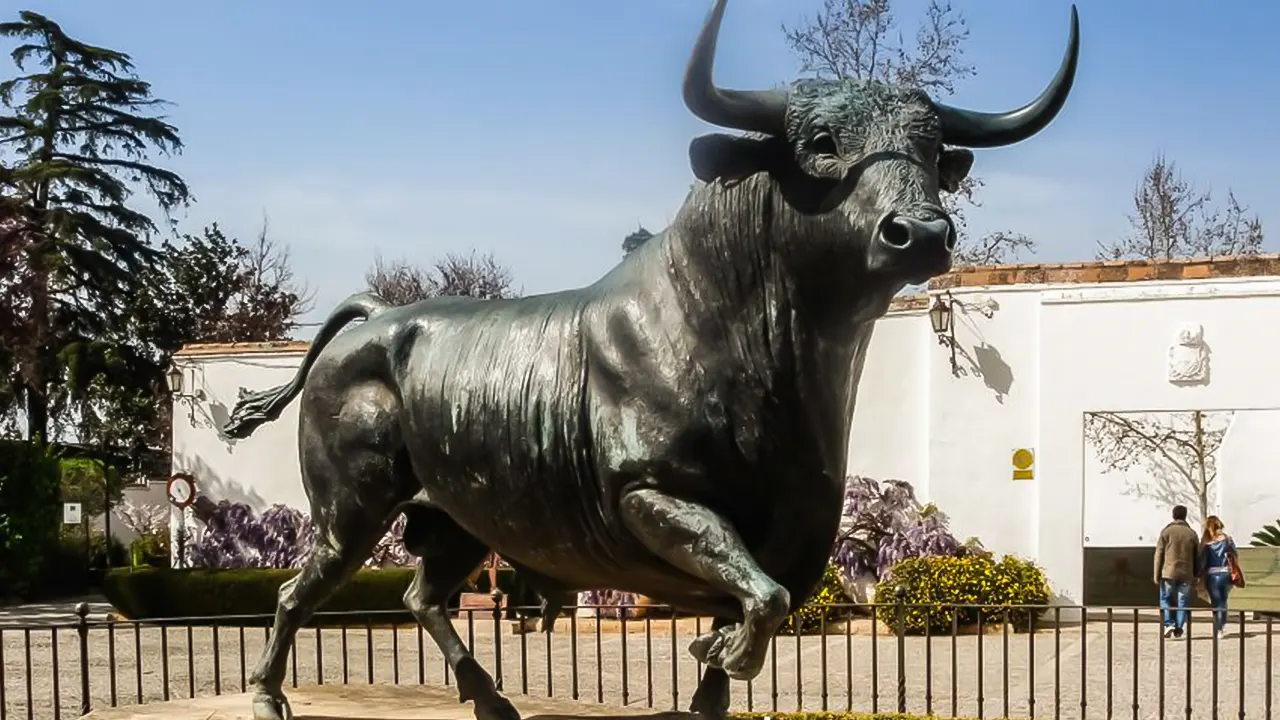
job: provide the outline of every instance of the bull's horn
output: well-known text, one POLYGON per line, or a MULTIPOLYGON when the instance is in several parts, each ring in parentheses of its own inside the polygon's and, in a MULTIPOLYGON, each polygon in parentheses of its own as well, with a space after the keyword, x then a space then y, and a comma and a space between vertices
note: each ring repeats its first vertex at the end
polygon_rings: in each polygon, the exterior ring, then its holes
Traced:
POLYGON ((1074 3, 1071 8, 1069 41, 1066 53, 1054 79, 1034 101, 1018 109, 1003 113, 989 113, 970 111, 936 103, 944 142, 961 147, 997 147, 1017 143, 1034 135, 1048 125, 1062 108, 1072 87, 1077 65, 1079 44, 1077 11, 1074 3))
POLYGON ((783 134, 787 97, 786 93, 780 90, 748 91, 716 88, 712 79, 717 39, 727 0, 716 0, 696 41, 684 78, 683 97, 686 105, 692 113, 704 121, 723 127, 779 135, 783 134))

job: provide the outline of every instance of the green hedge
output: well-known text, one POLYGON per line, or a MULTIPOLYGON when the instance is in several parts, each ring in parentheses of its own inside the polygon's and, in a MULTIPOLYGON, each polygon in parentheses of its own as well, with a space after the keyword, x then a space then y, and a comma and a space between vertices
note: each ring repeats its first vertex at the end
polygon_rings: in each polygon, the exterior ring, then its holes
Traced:
MULTIPOLYGON (((209 618, 231 616, 271 616, 275 613, 280 585, 296 575, 297 569, 166 569, 141 567, 136 569, 122 568, 107 572, 102 584, 103 594, 119 612, 130 619, 149 620, 168 618, 209 618)), ((377 570, 361 570, 339 588, 318 610, 322 613, 354 613, 358 615, 338 618, 314 618, 310 624, 361 624, 367 619, 381 623, 408 623, 414 621, 403 605, 403 597, 414 575, 414 568, 386 568, 377 570)), ((506 594, 516 593, 511 602, 536 606, 540 600, 508 569, 499 572, 498 585, 506 594)), ((488 592, 488 573, 483 571, 477 582, 479 592, 488 592)), ((456 593, 449 607, 457 608, 458 598, 456 593)), ((536 611, 532 609, 519 614, 534 615, 536 611)), ((476 620, 482 619, 482 614, 476 612, 476 620)))
POLYGON ((58 544, 61 509, 59 502, 60 467, 57 457, 37 442, 0 441, 0 600, 8 598, 27 599, 39 593, 46 569, 52 566, 50 559, 58 544))
POLYGON ((1043 571, 1032 562, 1007 555, 997 562, 990 555, 971 555, 962 557, 924 557, 905 560, 893 566, 891 575, 876 586, 877 603, 889 603, 878 608, 878 615, 894 633, 898 631, 898 609, 893 606, 899 586, 905 589, 904 631, 909 634, 922 634, 927 626, 932 633, 944 633, 950 630, 954 615, 959 626, 976 625, 980 620, 989 624, 1008 621, 1016 632, 1027 630, 1033 610, 1028 608, 1006 608, 997 606, 1046 606, 1050 598, 1049 584, 1043 571), (957 605, 989 607, 952 608, 957 605))
MULTIPOLYGON (((294 569, 188 569, 128 568, 109 571, 103 582, 103 594, 119 612, 130 619, 147 620, 170 618, 208 618, 228 616, 274 616, 280 586, 299 572, 294 569)), ((310 624, 359 624, 368 619, 384 622, 410 622, 411 618, 404 607, 402 598, 413 577, 413 570, 408 568, 390 568, 379 570, 361 570, 320 607, 320 612, 378 613, 344 618, 316 618, 310 624)))

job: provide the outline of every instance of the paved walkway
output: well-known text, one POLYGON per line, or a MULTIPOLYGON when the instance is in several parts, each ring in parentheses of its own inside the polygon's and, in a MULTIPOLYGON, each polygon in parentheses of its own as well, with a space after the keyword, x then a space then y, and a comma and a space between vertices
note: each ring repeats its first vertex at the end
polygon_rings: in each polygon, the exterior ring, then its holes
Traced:
MULTIPOLYGON (((291 707, 299 718, 336 720, 472 720, 471 705, 460 705, 452 691, 434 687, 326 686, 300 689, 292 694, 291 707)), ((232 695, 96 712, 86 715, 84 720, 252 720, 249 695, 232 695)), ((577 717, 628 718, 647 714, 645 710, 521 697, 513 700, 522 718, 546 720, 577 717)), ((660 716, 673 720, 691 715, 667 713, 660 716)))
MULTIPOLYGON (((1216 645, 1198 625, 1191 640, 1162 642, 1156 624, 1090 622, 1083 633, 1079 625, 1037 632, 906 639, 901 647, 908 712, 955 715, 996 717, 1132 717, 1135 700, 1139 718, 1178 716, 1210 717, 1215 696, 1220 717, 1238 717, 1242 693, 1247 717, 1263 717, 1280 682, 1275 640, 1258 623, 1216 645)), ((492 620, 478 617, 474 623, 458 621, 459 634, 473 643, 478 660, 490 669, 500 667, 505 693, 658 710, 686 709, 700 669, 685 649, 696 632, 691 620, 672 621, 629 622, 625 644, 616 622, 603 624, 598 636, 593 621, 575 618, 576 643, 567 618, 559 621, 555 635, 513 635, 505 622, 495 645, 492 620)), ((159 628, 129 623, 91 629, 87 662, 92 708, 241 692, 264 644, 263 628, 159 628)), ((799 638, 780 636, 764 670, 751 684, 733 684, 733 708, 741 710, 896 710, 899 647, 894 637, 873 633, 865 622, 846 634, 799 638)), ((316 685, 443 685, 450 680, 431 641, 415 629, 358 628, 302 631, 291 662, 287 687, 316 685)), ((25 718, 29 702, 38 718, 53 717, 54 697, 62 696, 62 717, 75 717, 81 706, 79 639, 74 631, 0 631, 6 717, 25 718)))
POLYGON ((62 624, 73 624, 79 621, 75 612, 76 607, 81 601, 89 604, 89 621, 105 621, 112 608, 101 595, 85 597, 48 603, 38 603, 4 606, 0 607, 0 627, 25 627, 36 626, 45 627, 62 624))

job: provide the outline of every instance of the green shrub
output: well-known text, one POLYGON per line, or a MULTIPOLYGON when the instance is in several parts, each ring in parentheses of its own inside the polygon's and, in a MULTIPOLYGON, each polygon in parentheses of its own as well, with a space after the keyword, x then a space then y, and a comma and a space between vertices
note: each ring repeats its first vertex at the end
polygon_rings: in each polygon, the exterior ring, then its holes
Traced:
MULTIPOLYGON (((195 569, 123 568, 108 572, 102 586, 103 593, 117 610, 129 619, 144 620, 171 618, 208 618, 228 616, 272 616, 275 612, 280 586, 298 573, 297 569, 195 569)), ((403 606, 403 596, 414 575, 412 567, 359 571, 319 608, 319 612, 374 612, 376 622, 408 622, 412 619, 403 606)), ((313 620, 327 624, 360 624, 366 616, 313 620)))
POLYGON ((130 559, 128 564, 135 567, 149 566, 159 568, 168 568, 170 564, 170 533, 166 528, 161 530, 140 535, 133 541, 128 549, 130 559))
POLYGON ((910 634, 923 633, 927 625, 931 633, 950 632, 954 616, 958 626, 976 625, 980 619, 987 624, 1002 622, 1007 618, 1014 630, 1027 630, 1032 615, 1040 612, 1029 608, 1010 608, 1001 606, 1043 606, 1049 604, 1050 590, 1044 572, 1032 562, 1007 555, 997 562, 989 554, 963 557, 924 557, 905 560, 894 566, 891 576, 876 586, 877 603, 889 603, 878 608, 878 615, 894 633, 899 631, 898 608, 893 606, 898 586, 905 589, 904 631, 910 634), (986 606, 961 608, 945 607, 957 605, 986 606))
POLYGON ((118 505, 123 500, 123 481, 116 469, 92 458, 64 458, 59 461, 61 496, 62 502, 81 502, 83 515, 94 519, 106 512, 108 495, 112 506, 118 505))
POLYGON ((113 537, 109 540, 102 531, 91 531, 87 546, 83 526, 62 526, 57 543, 50 549, 40 581, 32 594, 33 599, 43 599, 84 594, 99 586, 108 567, 108 555, 111 567, 120 567, 128 564, 127 552, 121 543, 113 537))
POLYGON ((59 466, 57 458, 45 447, 36 442, 0 442, 0 597, 24 598, 36 591, 52 549, 57 546, 61 507, 59 503, 59 466))
POLYGON ((1275 547, 1280 546, 1280 519, 1277 519, 1274 523, 1264 526, 1252 535, 1250 545, 1256 547, 1275 547))
POLYGON ((844 592, 838 568, 832 564, 828 564, 817 592, 802 606, 785 620, 778 630, 778 634, 792 635, 799 634, 803 635, 818 634, 826 624, 847 618, 852 608, 848 605, 849 601, 844 592))

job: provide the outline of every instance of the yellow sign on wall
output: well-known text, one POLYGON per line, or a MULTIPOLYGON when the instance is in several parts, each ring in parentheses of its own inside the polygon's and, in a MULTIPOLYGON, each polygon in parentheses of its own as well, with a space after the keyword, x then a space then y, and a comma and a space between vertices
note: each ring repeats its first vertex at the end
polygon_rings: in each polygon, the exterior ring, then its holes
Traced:
POLYGON ((1012 480, 1034 480, 1034 450, 1027 448, 1018 448, 1012 454, 1012 480))

